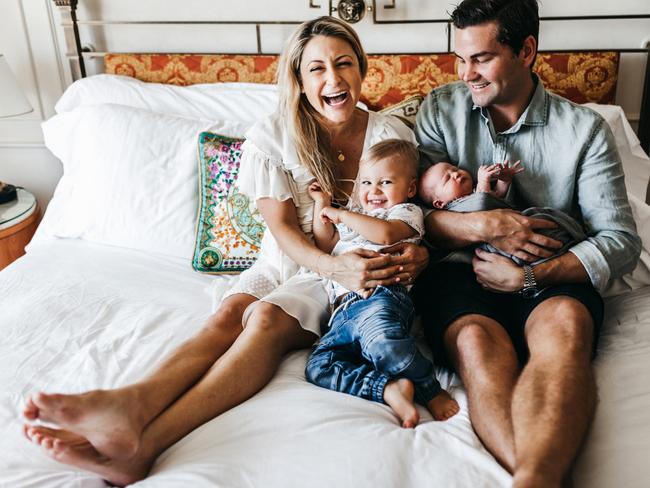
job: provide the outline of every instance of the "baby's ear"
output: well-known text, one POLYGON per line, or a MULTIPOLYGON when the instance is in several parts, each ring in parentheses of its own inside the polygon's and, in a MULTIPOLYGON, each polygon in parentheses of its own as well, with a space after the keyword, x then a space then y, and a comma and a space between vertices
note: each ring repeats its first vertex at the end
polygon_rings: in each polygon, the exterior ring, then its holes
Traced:
POLYGON ((408 198, 412 198, 416 195, 418 191, 417 184, 417 178, 416 180, 415 178, 411 180, 408 191, 408 198))
POLYGON ((444 202, 438 199, 432 202, 433 207, 437 209, 441 209, 445 206, 444 202))

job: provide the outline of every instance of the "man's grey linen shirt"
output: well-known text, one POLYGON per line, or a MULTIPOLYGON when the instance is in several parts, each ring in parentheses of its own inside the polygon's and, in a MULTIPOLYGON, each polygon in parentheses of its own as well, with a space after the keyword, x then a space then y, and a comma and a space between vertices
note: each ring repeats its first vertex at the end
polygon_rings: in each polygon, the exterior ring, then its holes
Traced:
POLYGON ((521 160, 525 170, 514 178, 512 190, 517 208, 550 207, 563 211, 582 224, 588 238, 568 250, 578 257, 595 288, 603 290, 609 281, 633 270, 640 255, 641 245, 625 190, 623 169, 612 132, 603 118, 595 112, 546 91, 535 74, 536 89, 529 105, 514 126, 503 132, 496 132, 488 110, 474 105, 469 90, 462 81, 435 88, 425 99, 418 113, 415 133, 420 145, 423 169, 437 162, 446 161, 470 172, 476 181, 479 166, 496 162, 521 160))

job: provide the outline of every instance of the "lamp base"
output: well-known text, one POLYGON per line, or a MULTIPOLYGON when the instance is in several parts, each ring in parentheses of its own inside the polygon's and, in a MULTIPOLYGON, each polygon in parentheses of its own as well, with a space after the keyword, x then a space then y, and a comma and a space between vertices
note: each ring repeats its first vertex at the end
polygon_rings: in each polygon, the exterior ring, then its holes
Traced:
POLYGON ((0 204, 6 203, 14 200, 17 198, 17 194, 16 187, 12 185, 0 182, 0 204))

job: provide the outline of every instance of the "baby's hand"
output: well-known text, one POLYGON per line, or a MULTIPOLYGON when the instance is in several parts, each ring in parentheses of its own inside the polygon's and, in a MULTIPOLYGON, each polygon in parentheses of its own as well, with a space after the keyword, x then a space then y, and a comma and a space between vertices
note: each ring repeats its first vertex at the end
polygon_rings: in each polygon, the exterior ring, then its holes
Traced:
POLYGON ((331 197, 327 193, 323 191, 319 183, 315 181, 315 182, 311 183, 308 188, 308 192, 310 196, 314 201, 319 202, 328 207, 331 203, 331 197))
POLYGON ((342 215, 342 210, 329 206, 327 206, 322 209, 320 216, 322 222, 336 224, 340 223, 341 213, 342 215))
POLYGON ((476 192, 490 192, 492 188, 491 187, 491 180, 499 175, 501 168, 500 164, 494 164, 490 165, 481 165, 478 170, 476 192))
POLYGON ((518 160, 511 167, 509 161, 505 161, 497 165, 500 169, 498 175, 498 179, 505 182, 510 183, 513 179, 515 175, 520 173, 524 171, 524 168, 518 160))

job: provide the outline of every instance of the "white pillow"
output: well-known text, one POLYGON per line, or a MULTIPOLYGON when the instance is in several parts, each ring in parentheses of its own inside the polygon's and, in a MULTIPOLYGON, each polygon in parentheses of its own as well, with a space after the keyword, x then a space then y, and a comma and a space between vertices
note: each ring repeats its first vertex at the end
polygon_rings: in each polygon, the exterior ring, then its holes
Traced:
POLYGON ((207 130, 229 136, 242 136, 250 124, 239 122, 215 122, 177 117, 119 105, 104 104, 85 106, 57 115, 42 124, 45 144, 62 162, 64 172, 35 237, 35 242, 53 237, 85 239, 89 241, 181 257, 190 262, 193 250, 198 194, 197 147, 198 133, 207 130))
POLYGON ((278 102, 277 86, 273 84, 239 83, 220 83, 179 86, 155 83, 147 83, 125 76, 103 74, 80 79, 69 86, 55 106, 56 113, 68 112, 80 106, 95 105, 109 103, 125 105, 137 108, 147 109, 155 112, 186 116, 197 119, 212 120, 225 120, 253 122, 276 110, 278 102))
POLYGON ((628 193, 634 195, 643 202, 646 200, 646 195, 650 178, 650 160, 641 147, 637 137, 625 116, 623 109, 616 105, 603 105, 588 103, 584 105, 599 113, 607 121, 613 132, 622 161, 625 175, 625 181, 628 193))

